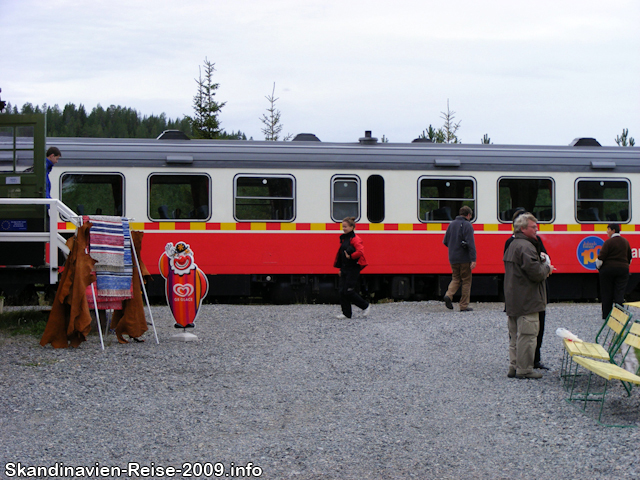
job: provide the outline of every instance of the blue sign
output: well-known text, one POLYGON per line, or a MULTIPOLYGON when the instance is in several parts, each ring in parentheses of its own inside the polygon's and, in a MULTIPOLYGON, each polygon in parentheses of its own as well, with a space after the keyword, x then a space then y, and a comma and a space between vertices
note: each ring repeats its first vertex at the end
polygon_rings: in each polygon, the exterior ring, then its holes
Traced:
POLYGON ((596 269, 596 260, 604 242, 600 237, 590 236, 583 239, 579 243, 576 251, 578 262, 582 266, 588 270, 595 271, 596 269))
POLYGON ((27 220, 0 220, 0 231, 27 231, 27 220))

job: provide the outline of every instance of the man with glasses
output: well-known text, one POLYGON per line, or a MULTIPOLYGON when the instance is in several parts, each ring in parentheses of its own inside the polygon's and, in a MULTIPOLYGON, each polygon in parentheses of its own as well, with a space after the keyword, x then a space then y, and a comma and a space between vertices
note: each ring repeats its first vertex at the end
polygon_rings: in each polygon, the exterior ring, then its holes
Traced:
MULTIPOLYGON (((546 310, 544 310, 539 312, 539 331, 537 337, 537 342, 534 359, 534 368, 548 370, 550 369, 541 362, 541 347, 544 334, 546 314, 546 310)), ((543 242, 540 236, 536 234, 536 238, 540 245, 541 256, 547 263, 551 263, 549 258, 543 242)), ((528 212, 521 208, 514 213, 512 220, 515 224, 515 220, 521 215, 528 212)), ((509 246, 513 241, 515 237, 515 230, 514 233, 505 243, 504 252, 506 252, 509 246)), ((548 280, 545 280, 545 287, 548 298, 549 287, 548 280)))
POLYGON ((547 263, 541 254, 541 245, 537 238, 537 220, 531 213, 524 213, 514 220, 514 238, 504 254, 503 260, 505 265, 504 290, 506 312, 508 316, 509 342, 509 361, 508 377, 540 379, 542 374, 534 371, 534 358, 539 328, 539 312, 545 311, 547 302, 545 284, 545 280, 553 272, 553 266, 547 263))

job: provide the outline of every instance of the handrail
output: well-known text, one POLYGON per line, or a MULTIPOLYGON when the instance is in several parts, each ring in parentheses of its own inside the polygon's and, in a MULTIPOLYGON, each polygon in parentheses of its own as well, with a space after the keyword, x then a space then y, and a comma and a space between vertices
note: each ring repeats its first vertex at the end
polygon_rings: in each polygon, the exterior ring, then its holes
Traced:
POLYGON ((49 232, 0 232, 0 242, 14 242, 18 241, 27 242, 50 242, 49 255, 50 284, 55 284, 58 280, 58 250, 62 250, 65 255, 69 255, 69 250, 66 244, 66 239, 59 234, 58 229, 58 215, 62 219, 73 223, 77 226, 81 226, 81 218, 71 209, 58 199, 32 198, 0 198, 0 205, 49 205, 49 209, 50 225, 49 232))
MULTIPOLYGON (((64 203, 58 199, 50 198, 0 198, 0 204, 31 205, 50 205, 52 209, 55 208, 55 212, 59 212, 60 218, 64 221, 68 221, 72 222, 77 226, 81 226, 80 217, 64 203)), ((49 217, 55 218, 54 214, 49 217)))

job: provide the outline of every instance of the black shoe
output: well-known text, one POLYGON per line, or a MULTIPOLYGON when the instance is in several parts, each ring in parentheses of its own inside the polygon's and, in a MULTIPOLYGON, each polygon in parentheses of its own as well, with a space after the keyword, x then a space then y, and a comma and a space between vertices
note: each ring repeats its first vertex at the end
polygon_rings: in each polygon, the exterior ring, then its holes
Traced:
POLYGON ((534 369, 538 369, 549 370, 549 367, 545 366, 542 362, 534 364, 534 369))
POLYGON ((461 309, 460 312, 468 312, 473 311, 473 309, 468 307, 469 308, 463 309, 461 309))
POLYGON ((452 310, 453 308, 452 301, 449 297, 445 295, 443 299, 445 303, 446 307, 447 308, 452 310))

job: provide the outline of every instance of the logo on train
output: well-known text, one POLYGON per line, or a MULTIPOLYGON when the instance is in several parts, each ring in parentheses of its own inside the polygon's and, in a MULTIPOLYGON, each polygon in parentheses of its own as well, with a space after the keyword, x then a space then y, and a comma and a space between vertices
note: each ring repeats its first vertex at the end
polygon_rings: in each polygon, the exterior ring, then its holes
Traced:
POLYGON ((601 238, 594 236, 590 236, 583 239, 578 245, 576 254, 579 262, 583 267, 594 272, 596 269, 596 260, 604 242, 601 238))

